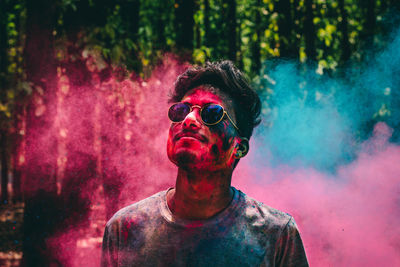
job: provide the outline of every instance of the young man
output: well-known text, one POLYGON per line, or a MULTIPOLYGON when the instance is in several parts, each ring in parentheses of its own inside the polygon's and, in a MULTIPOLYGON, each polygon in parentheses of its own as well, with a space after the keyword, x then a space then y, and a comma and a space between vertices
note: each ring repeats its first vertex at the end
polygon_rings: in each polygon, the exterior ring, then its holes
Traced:
POLYGON ((232 173, 240 158, 246 155, 249 149, 249 140, 254 128, 260 121, 261 102, 258 96, 250 87, 241 72, 229 61, 209 63, 204 67, 190 68, 177 79, 171 99, 172 104, 168 112, 171 122, 167 146, 168 158, 179 168, 175 187, 156 194, 135 204, 124 208, 115 214, 106 225, 103 242, 102 266, 303 266, 308 266, 302 242, 294 220, 291 216, 267 206, 253 199, 231 186, 232 173))

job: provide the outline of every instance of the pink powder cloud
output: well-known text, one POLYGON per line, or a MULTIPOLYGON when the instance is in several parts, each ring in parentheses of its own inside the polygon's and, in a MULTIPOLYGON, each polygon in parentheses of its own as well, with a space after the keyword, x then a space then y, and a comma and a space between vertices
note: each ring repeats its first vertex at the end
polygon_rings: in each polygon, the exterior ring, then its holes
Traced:
POLYGON ((400 147, 387 142, 391 131, 385 124, 380 123, 375 126, 374 136, 363 145, 363 150, 359 152, 357 159, 348 165, 341 166, 335 176, 325 174, 312 169, 294 169, 289 166, 281 166, 270 168, 259 163, 250 165, 249 161, 243 161, 233 180, 233 184, 249 195, 266 204, 289 213, 294 216, 299 226, 309 260, 311 266, 398 266, 400 262, 400 225, 396 222, 400 216, 399 201, 400 186, 399 182, 400 174, 400 147))
MULTIPOLYGON (((383 124, 377 124, 372 138, 363 144, 356 159, 347 165, 339 166, 335 175, 323 173, 311 168, 302 168, 285 165, 269 166, 267 153, 265 162, 255 160, 252 154, 261 143, 253 137, 249 155, 240 162, 233 178, 233 185, 250 196, 268 205, 292 214, 299 227, 311 266, 400 266, 400 225, 397 221, 400 217, 399 203, 400 147, 387 142, 392 130, 383 124)), ((108 146, 107 160, 109 168, 119 171, 121 178, 118 209, 174 185, 176 169, 168 160, 166 154, 166 142, 169 122, 165 113, 168 107, 167 94, 177 76, 185 67, 169 56, 161 67, 156 69, 147 81, 119 81, 112 79, 105 86, 109 86, 110 90, 121 90, 124 101, 121 105, 116 98, 110 100, 111 110, 101 110, 106 104, 98 105, 100 112, 109 113, 96 119, 102 119, 107 128, 106 134, 122 142, 103 144, 108 146), (115 113, 122 110, 122 123, 117 123, 115 113)), ((67 266, 98 266, 100 258, 100 246, 105 222, 104 203, 104 192, 98 179, 96 189, 86 191, 87 197, 91 199, 91 212, 85 222, 74 226, 48 240, 48 243, 59 256, 59 260, 67 266)), ((59 110, 60 121, 78 129, 68 132, 70 138, 76 139, 76 145, 83 151, 98 153, 92 144, 81 142, 81 135, 87 132, 80 130, 85 115, 68 117, 65 110, 77 108, 75 103, 92 103, 96 97, 105 101, 111 96, 100 92, 96 94, 84 94, 70 97, 69 102, 59 110)), ((69 155, 69 159, 73 160, 73 155, 69 155)))

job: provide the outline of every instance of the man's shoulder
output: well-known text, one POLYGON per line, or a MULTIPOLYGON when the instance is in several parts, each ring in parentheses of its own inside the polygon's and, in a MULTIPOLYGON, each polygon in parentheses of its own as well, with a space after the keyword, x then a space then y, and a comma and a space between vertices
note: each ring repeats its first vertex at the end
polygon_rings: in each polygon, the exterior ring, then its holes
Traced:
POLYGON ((294 221, 291 215, 287 213, 271 207, 241 192, 244 200, 243 210, 243 214, 247 221, 251 222, 252 225, 256 226, 269 228, 278 230, 284 228, 292 221, 294 221))
POLYGON ((161 191, 147 198, 132 204, 121 209, 115 213, 107 223, 108 226, 114 224, 119 224, 129 222, 138 221, 142 221, 152 217, 159 213, 159 205, 162 200, 164 195, 165 195, 165 191, 161 191))

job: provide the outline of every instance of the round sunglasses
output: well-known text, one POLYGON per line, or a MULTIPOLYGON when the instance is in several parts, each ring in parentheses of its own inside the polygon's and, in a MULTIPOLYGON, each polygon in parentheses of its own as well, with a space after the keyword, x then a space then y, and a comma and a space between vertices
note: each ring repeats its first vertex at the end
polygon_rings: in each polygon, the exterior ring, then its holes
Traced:
POLYGON ((197 105, 192 105, 192 106, 187 103, 175 103, 169 108, 168 115, 169 118, 172 122, 177 123, 181 122, 185 119, 188 114, 192 112, 193 108, 198 107, 200 110, 200 115, 201 119, 204 124, 209 126, 218 124, 224 118, 225 114, 229 120, 238 132, 240 133, 239 129, 228 114, 221 105, 215 104, 207 104, 202 107, 197 105))

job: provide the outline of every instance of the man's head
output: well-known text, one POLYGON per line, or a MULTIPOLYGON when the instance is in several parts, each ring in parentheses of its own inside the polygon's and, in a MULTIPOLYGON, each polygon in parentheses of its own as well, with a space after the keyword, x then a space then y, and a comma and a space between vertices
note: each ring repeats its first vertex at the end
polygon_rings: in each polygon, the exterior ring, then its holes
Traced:
POLYGON ((261 107, 261 103, 259 97, 249 85, 243 74, 229 61, 221 61, 223 62, 207 63, 205 67, 198 67, 190 68, 178 77, 170 99, 173 104, 178 102, 187 104, 176 107, 173 111, 184 112, 171 126, 168 141, 168 157, 180 167, 213 170, 234 168, 240 157, 246 155, 249 147, 248 140, 251 136, 254 128, 261 122, 259 118, 261 107), (218 106, 209 106, 211 104, 218 106))

